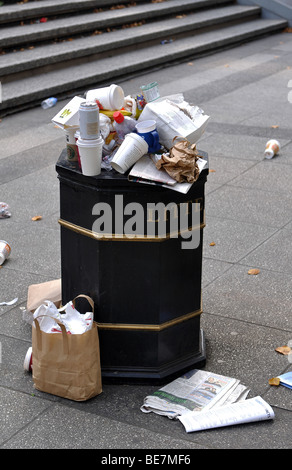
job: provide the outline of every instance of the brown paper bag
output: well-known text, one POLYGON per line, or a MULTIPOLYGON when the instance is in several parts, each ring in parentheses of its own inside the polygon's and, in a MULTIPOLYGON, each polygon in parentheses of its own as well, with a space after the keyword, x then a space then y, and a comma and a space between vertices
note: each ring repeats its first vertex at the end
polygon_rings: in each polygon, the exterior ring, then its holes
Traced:
MULTIPOLYGON (((41 391, 76 401, 85 401, 101 393, 102 391, 102 385, 100 361, 99 339, 96 321, 91 329, 82 334, 68 334, 64 325, 55 320, 61 328, 62 333, 46 333, 41 330, 39 325, 38 316, 34 321, 34 326, 32 326, 32 356, 33 360, 32 373, 35 388, 41 391)), ((82 297, 87 298, 93 308, 93 300, 82 295, 82 297)))
POLYGON ((173 138, 173 142, 178 139, 182 139, 176 142, 170 150, 168 155, 163 154, 160 160, 156 162, 156 166, 159 170, 162 168, 175 180, 180 183, 186 182, 191 183, 195 182, 199 176, 199 169, 197 164, 198 154, 196 150, 196 145, 189 142, 184 138, 177 136, 173 138))
POLYGON ((34 284, 29 286, 28 290, 27 305, 27 311, 33 312, 41 305, 47 300, 51 301, 55 304, 58 309, 61 304, 61 279, 56 280, 50 281, 39 284, 34 284))

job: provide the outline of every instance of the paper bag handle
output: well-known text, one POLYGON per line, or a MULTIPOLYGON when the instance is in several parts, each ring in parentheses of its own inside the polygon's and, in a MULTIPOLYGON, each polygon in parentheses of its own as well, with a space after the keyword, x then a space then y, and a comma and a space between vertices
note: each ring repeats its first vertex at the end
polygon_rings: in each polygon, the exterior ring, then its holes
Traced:
POLYGON ((86 298, 88 301, 92 309, 93 314, 94 312, 94 302, 92 298, 84 294, 81 294, 77 296, 72 300, 72 302, 75 309, 75 300, 79 298, 86 298))
MULTIPOLYGON (((37 335, 37 346, 39 350, 42 350, 42 342, 41 331, 39 323, 39 321, 35 321, 42 317, 49 317, 51 318, 60 326, 63 340, 63 344, 64 354, 68 354, 69 352, 68 339, 66 329, 64 324, 60 323, 57 319, 52 316, 46 315, 40 315, 33 320, 35 323, 37 335)), ((55 334, 53 333, 48 333, 51 334, 55 334)))

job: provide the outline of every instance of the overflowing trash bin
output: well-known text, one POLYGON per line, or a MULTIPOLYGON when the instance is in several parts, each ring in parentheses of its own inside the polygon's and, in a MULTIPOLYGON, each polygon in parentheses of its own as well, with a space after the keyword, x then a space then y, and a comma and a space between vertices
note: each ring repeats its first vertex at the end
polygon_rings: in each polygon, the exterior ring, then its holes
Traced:
POLYGON ((203 367, 206 359, 204 333, 199 323, 202 310, 202 296, 201 287, 203 231, 205 223, 205 207, 204 189, 208 173, 208 154, 197 149, 195 143, 204 131, 209 117, 200 110, 185 102, 182 95, 142 103, 140 95, 124 97, 120 87, 113 86, 88 92, 87 111, 82 98, 76 97, 53 118, 53 122, 66 131, 79 132, 75 137, 75 157, 72 159, 72 139, 69 147, 62 151, 56 165, 60 186, 61 265, 63 305, 82 293, 94 300, 94 317, 99 333, 102 378, 125 380, 132 379, 164 379, 192 367, 203 367), (122 137, 115 130, 113 113, 118 112, 146 125, 133 127, 122 137), (92 116, 96 106, 89 107, 88 102, 99 107, 97 126, 92 116), (102 99, 109 109, 104 109, 102 99), (88 135, 81 135, 85 128, 88 135), (84 112, 79 114, 80 104, 84 112), (120 103, 115 105, 114 98, 120 103))

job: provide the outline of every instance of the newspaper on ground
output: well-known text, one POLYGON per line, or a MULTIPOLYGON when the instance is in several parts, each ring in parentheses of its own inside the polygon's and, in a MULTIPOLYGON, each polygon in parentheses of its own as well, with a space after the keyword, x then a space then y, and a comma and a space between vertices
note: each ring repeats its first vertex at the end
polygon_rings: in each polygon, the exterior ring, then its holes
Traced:
MULTIPOLYGON (((151 157, 146 155, 141 158, 138 161, 133 167, 128 176, 129 181, 131 181, 148 184, 157 185, 180 192, 186 194, 189 190, 193 183, 183 182, 184 183, 179 183, 174 179, 164 170, 157 170, 155 163, 155 154, 151 157)), ((202 158, 198 158, 197 163, 200 173, 207 163, 207 161, 202 158)), ((161 158, 160 154, 158 157, 161 158)))
POLYGON ((220 427, 240 424, 265 420, 274 419, 274 412, 270 405, 259 396, 239 402, 226 405, 200 413, 189 412, 178 418, 185 427, 186 432, 191 432, 220 427))
POLYGON ((146 397, 142 406, 140 409, 145 413, 153 412, 157 414, 166 416, 171 419, 175 419, 191 411, 195 413, 205 411, 225 405, 245 400, 250 390, 237 379, 216 374, 211 372, 195 369, 186 373, 180 377, 146 397))

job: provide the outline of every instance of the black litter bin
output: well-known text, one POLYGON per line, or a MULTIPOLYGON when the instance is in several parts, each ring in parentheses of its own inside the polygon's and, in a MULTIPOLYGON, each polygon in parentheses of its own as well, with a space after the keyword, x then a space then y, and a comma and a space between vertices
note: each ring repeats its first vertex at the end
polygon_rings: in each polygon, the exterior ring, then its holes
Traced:
MULTIPOLYGON (((102 170, 100 176, 90 177, 82 175, 76 162, 68 162, 66 149, 61 154, 56 166, 60 185, 61 266, 62 274, 62 300, 64 304, 79 294, 89 295, 95 302, 95 319, 99 328, 102 377, 122 380, 135 379, 152 379, 163 380, 188 369, 202 367, 206 361, 204 335, 200 325, 200 316, 202 312, 201 295, 202 251, 204 220, 204 186, 207 179, 208 165, 203 169, 198 179, 186 194, 158 186, 129 181, 127 176, 111 171, 102 170), (145 219, 145 228, 158 223, 157 213, 152 210, 153 204, 162 203, 166 206, 170 203, 180 210, 196 206, 199 213, 199 223, 193 228, 200 236, 197 248, 183 249, 181 233, 176 237, 172 237, 170 222, 166 221, 166 234, 148 231, 131 238, 123 233, 123 228, 117 218, 117 203, 129 208, 133 202, 142 206, 145 219), (96 231, 97 211, 104 205, 112 210, 112 230, 107 233, 103 226, 101 231, 96 231)), ((124 221, 129 220, 129 215, 123 213, 124 221)), ((199 152, 204 158, 208 159, 206 152, 199 152)))

